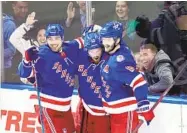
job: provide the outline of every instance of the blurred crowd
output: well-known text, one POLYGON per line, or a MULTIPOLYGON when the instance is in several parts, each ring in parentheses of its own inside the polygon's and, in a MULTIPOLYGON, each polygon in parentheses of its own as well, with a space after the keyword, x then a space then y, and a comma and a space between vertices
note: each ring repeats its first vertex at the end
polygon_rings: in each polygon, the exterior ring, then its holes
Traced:
MULTIPOLYGON (((104 2, 92 2, 93 6, 91 10, 93 17, 92 23, 100 25, 112 20, 116 20, 122 23, 124 27, 123 38, 134 54, 137 65, 137 69, 145 76, 149 84, 149 89, 150 93, 159 93, 163 91, 173 84, 175 71, 172 61, 179 58, 172 55, 176 51, 169 52, 161 45, 166 43, 169 44, 172 42, 179 44, 178 40, 179 36, 174 29, 173 26, 168 27, 171 31, 167 29, 167 33, 171 32, 169 39, 161 39, 159 34, 153 36, 146 34, 146 26, 150 25, 149 29, 157 29, 156 33, 163 31, 163 26, 166 22, 161 20, 162 15, 172 3, 166 2, 132 2, 128 1, 104 2), (141 15, 145 15, 138 18, 136 18, 141 15)), ((73 39, 80 36, 86 25, 86 1, 68 2, 33 2, 15 1, 13 2, 3 2, 3 20, 4 54, 4 68, 2 71, 1 69, 3 82, 14 83, 20 83, 25 79, 20 79, 17 73, 17 67, 22 58, 21 55, 21 51, 17 51, 10 41, 16 39, 19 44, 27 43, 23 41, 29 41, 34 45, 39 46, 46 43, 45 30, 46 25, 50 23, 60 23, 65 29, 65 40, 73 39), (36 21, 33 27, 27 27, 30 12, 36 12, 36 21), (20 38, 11 38, 12 33, 19 35, 20 38), (22 32, 14 32, 16 28, 20 28, 22 32), (26 31, 25 28, 29 28, 26 31)), ((184 83, 181 86, 175 86, 170 94, 178 94, 182 91, 186 93, 184 83)), ((181 29, 181 31, 187 30, 186 25, 180 24, 187 22, 187 18, 182 18, 178 22, 177 29, 181 29)), ((183 52, 177 52, 175 56, 183 57, 183 52)), ((176 50, 175 46, 172 50, 176 50)), ((155 31, 150 32, 154 33, 155 31)))

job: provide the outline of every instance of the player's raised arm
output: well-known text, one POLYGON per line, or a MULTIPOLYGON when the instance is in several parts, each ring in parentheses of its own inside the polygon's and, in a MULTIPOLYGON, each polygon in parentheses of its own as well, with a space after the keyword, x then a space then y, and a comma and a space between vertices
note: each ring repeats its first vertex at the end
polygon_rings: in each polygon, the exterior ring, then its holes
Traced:
POLYGON ((26 22, 19 26, 11 35, 9 41, 10 39, 10 41, 13 45, 22 55, 24 57, 25 50, 29 48, 30 46, 31 48, 31 44, 30 41, 25 40, 23 37, 26 33, 28 31, 33 27, 33 25, 37 20, 35 18, 35 12, 31 12, 33 13, 29 14, 26 20, 26 22))

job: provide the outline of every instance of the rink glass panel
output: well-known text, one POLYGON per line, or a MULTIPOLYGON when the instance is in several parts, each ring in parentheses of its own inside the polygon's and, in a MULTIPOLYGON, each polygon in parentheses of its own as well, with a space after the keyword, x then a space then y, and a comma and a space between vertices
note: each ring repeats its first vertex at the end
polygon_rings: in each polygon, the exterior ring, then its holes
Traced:
MULTIPOLYGON (((67 28, 65 25, 65 21, 67 17, 67 6, 69 2, 67 1, 54 1, 56 2, 50 1, 45 2, 43 1, 30 1, 29 4, 29 9, 28 13, 30 13, 33 11, 37 12, 36 13, 36 19, 38 19, 40 23, 44 24, 53 23, 60 23, 64 26, 65 30, 65 40, 71 40, 81 35, 81 30, 83 29, 81 25, 80 13, 78 4, 74 1, 73 3, 75 8, 76 8, 75 15, 73 22, 71 26, 67 28)), ((129 12, 128 17, 129 15, 129 19, 133 20, 137 17, 136 16, 144 14, 151 18, 155 18, 162 7, 162 2, 133 2, 129 1, 128 4, 129 12)), ((95 13, 93 17, 95 25, 96 24, 103 25, 105 22, 113 20, 117 20, 116 14, 115 10, 116 2, 112 1, 108 2, 99 1, 96 1, 92 2, 92 7, 95 8, 95 13)), ((21 54, 17 51, 12 60, 12 65, 10 69, 9 67, 9 72, 11 72, 11 74, 4 73, 4 78, 3 82, 14 83, 21 83, 19 76, 17 74, 17 68, 19 63, 22 59, 22 58, 21 54)), ((135 35, 135 39, 131 39, 124 37, 125 40, 131 49, 135 52, 139 50, 139 45, 142 39, 136 36, 135 35)), ((11 2, 2 2, 3 12, 4 13, 11 15, 13 14, 12 8, 11 6, 11 2)), ((20 23, 20 24, 24 22, 25 22, 25 20, 21 22, 20 23)), ((33 33, 32 37, 33 36, 37 36, 33 33)))

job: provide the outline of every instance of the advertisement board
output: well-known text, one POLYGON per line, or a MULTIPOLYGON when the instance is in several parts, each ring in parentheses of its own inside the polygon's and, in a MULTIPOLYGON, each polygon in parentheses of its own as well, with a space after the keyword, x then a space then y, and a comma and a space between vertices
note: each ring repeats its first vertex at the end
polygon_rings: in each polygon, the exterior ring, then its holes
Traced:
MULTIPOLYGON (((21 85, 2 85, 0 91, 0 133, 42 133, 41 130, 41 126, 38 122, 38 116, 39 114, 35 111, 33 103, 30 99, 30 96, 37 92, 31 86, 21 85)), ((145 122, 138 133, 186 133, 187 131, 187 112, 187 99, 182 99, 179 97, 166 97, 158 106, 154 112, 155 112, 155 117, 154 119, 148 127, 145 122)), ((72 112, 75 113, 77 105, 79 101, 79 98, 77 94, 77 91, 75 89, 74 93, 71 106, 72 106, 72 112)), ((151 104, 154 104, 155 102, 159 97, 160 96, 149 96, 149 100, 151 101, 151 104)))

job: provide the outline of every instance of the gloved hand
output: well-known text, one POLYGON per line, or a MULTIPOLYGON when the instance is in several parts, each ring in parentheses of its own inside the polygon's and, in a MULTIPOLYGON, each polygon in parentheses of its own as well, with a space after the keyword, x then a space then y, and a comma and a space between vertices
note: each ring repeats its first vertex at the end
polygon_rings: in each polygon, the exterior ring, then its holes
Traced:
POLYGON ((33 47, 29 48, 29 49, 25 51, 25 57, 26 61, 30 62, 36 60, 38 57, 38 51, 36 47, 33 47))
POLYGON ((143 116, 147 123, 147 125, 149 125, 151 121, 152 121, 155 116, 153 111, 150 109, 149 108, 149 101, 148 100, 144 100, 139 102, 138 101, 138 106, 137 113, 142 116, 143 116))
POLYGON ((137 24, 135 30, 136 28, 136 31, 137 35, 138 35, 143 38, 149 38, 150 34, 151 22, 150 23, 149 18, 143 15, 142 16, 138 16, 136 19, 137 24))
POLYGON ((149 112, 138 113, 142 116, 143 116, 147 123, 148 126, 152 120, 155 116, 153 111, 151 110, 147 111, 149 112))

